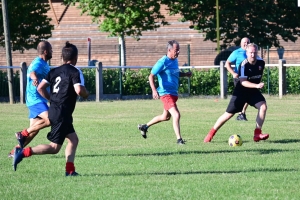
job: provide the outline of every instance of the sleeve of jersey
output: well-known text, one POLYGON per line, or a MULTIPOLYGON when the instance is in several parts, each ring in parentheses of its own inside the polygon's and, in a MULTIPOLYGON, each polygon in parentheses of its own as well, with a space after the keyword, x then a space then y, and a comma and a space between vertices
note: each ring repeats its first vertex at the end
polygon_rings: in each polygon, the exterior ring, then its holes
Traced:
POLYGON ((162 59, 158 60, 157 62, 153 67, 151 71, 151 74, 155 75, 159 74, 162 70, 164 65, 164 63, 162 59))
POLYGON ((81 85, 80 72, 77 70, 74 74, 73 72, 73 76, 72 79, 73 85, 81 85))
POLYGON ((245 65, 247 60, 244 60, 241 64, 241 65, 239 69, 239 78, 247 78, 247 75, 245 73, 245 65))
POLYGON ((85 86, 84 83, 85 83, 84 78, 82 71, 78 68, 77 68, 80 74, 80 76, 81 84, 79 85, 85 86))
POLYGON ((236 52, 237 51, 233 51, 230 55, 227 60, 231 63, 237 62, 236 61, 236 57, 237 59, 236 52))

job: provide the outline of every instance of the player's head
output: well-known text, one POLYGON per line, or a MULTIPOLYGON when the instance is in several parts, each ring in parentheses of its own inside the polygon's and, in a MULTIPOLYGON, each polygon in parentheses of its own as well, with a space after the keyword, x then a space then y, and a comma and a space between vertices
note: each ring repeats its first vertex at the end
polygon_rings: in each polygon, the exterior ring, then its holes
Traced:
POLYGON ((250 42, 250 39, 246 37, 245 37, 243 38, 242 39, 240 44, 241 48, 243 48, 245 51, 247 46, 250 42))
POLYGON ((42 41, 38 44, 37 49, 38 55, 43 58, 43 59, 47 61, 51 59, 52 57, 52 47, 50 43, 46 41, 42 41))
POLYGON ((257 45, 253 43, 249 43, 246 48, 246 51, 247 59, 250 63, 254 63, 257 59, 258 47, 257 45))
POLYGON ((180 48, 179 44, 176 40, 172 40, 168 42, 167 47, 167 56, 172 59, 176 59, 178 56, 180 52, 180 48))
POLYGON ((77 63, 78 55, 78 50, 76 46, 72 44, 67 41, 65 45, 62 49, 62 59, 64 63, 67 63, 68 62, 74 65, 77 63))

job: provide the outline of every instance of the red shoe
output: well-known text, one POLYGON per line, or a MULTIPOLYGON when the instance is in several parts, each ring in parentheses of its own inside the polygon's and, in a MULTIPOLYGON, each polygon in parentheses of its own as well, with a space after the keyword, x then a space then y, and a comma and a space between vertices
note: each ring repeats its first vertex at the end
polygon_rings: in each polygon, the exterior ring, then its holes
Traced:
POLYGON ((213 137, 213 136, 209 134, 205 137, 204 142, 204 143, 208 143, 211 142, 211 141, 213 137))
POLYGON ((269 134, 264 134, 260 133, 262 134, 255 134, 253 138, 253 139, 255 142, 259 142, 261 140, 267 140, 269 138, 269 134))

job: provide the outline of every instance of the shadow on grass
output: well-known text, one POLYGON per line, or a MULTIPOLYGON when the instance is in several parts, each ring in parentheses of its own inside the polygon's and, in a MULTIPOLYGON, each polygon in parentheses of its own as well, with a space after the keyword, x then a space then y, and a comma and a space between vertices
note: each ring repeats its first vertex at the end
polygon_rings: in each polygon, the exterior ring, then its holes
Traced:
POLYGON ((198 154, 219 154, 230 153, 245 152, 247 153, 252 152, 260 154, 269 154, 281 152, 287 152, 291 150, 275 149, 261 149, 243 150, 244 149, 238 150, 236 148, 232 150, 228 150, 208 151, 185 151, 171 152, 167 152, 147 153, 134 153, 114 154, 100 154, 80 155, 76 155, 76 157, 93 157, 112 156, 138 156, 136 157, 143 156, 164 156, 179 155, 198 154))
POLYGON ((142 173, 136 172, 129 173, 127 172, 120 173, 104 174, 92 174, 82 175, 85 176, 100 176, 98 177, 105 176, 136 176, 155 175, 159 175, 157 176, 166 175, 186 175, 205 174, 234 174, 258 172, 258 173, 263 172, 296 172, 300 171, 296 169, 276 168, 277 169, 271 168, 265 168, 259 169, 255 168, 257 169, 236 170, 222 171, 189 171, 183 172, 185 171, 177 172, 179 171, 161 172, 140 172, 142 173))
POLYGON ((280 140, 268 141, 271 143, 280 143, 284 144, 291 143, 299 143, 300 141, 300 139, 284 139, 280 140))

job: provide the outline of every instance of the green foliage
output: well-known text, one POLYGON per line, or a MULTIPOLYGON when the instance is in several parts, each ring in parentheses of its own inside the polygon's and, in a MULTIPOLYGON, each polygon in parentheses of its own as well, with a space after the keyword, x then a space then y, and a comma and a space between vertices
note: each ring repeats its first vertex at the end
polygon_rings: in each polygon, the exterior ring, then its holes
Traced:
MULTIPOLYGON (((107 69, 103 70, 103 90, 104 94, 120 94, 120 77, 122 80, 122 95, 151 95, 152 93, 148 79, 151 69, 147 68, 139 69, 140 70, 127 69, 123 75, 120 69, 107 69)), ((192 69, 192 77, 189 78, 185 77, 181 77, 179 81, 179 94, 188 93, 190 88, 190 95, 220 95, 220 78, 219 69, 200 70, 192 69)), ((267 68, 264 70, 264 74, 262 80, 265 84, 264 88, 261 89, 262 93, 273 95, 279 95, 278 67, 267 68)), ((288 67, 286 71, 287 91, 288 94, 300 94, 300 67, 288 67)), ((82 70, 85 80, 85 86, 92 94, 96 94, 95 88, 96 84, 95 73, 96 68, 85 68, 80 70, 82 70)), ((8 87, 6 71, 0 71, 0 97, 4 97, 8 96, 8 87)), ((13 76, 14 94, 19 97, 20 94, 20 82, 19 73, 18 70, 13 76)), ((227 77, 228 90, 227 93, 232 95, 234 87, 232 76, 228 72, 227 77)), ((156 88, 158 85, 157 79, 155 79, 156 88)))
MULTIPOLYGON (((254 0, 248 1, 238 1, 218 0, 219 4, 219 23, 220 39, 223 43, 220 47, 225 48, 233 43, 236 45, 240 45, 240 39, 244 37, 248 37, 255 43, 262 47, 270 46, 268 47, 281 47, 279 40, 281 38, 285 41, 290 41, 295 42, 300 34, 297 27, 300 27, 300 20, 290 20, 300 18, 300 9, 297 5, 297 1, 293 0, 277 1, 274 4, 274 0, 258 1, 254 0)), ((206 33, 205 40, 217 42, 217 26, 216 5, 216 1, 208 0, 199 1, 197 0, 162 0, 163 3, 169 6, 170 12, 172 14, 180 14, 184 17, 180 21, 190 21, 194 24, 190 26, 202 33, 206 33)))
POLYGON ((139 36, 141 36, 143 31, 156 29, 162 25, 166 25, 165 17, 160 13, 160 2, 155 0, 126 0, 118 1, 96 0, 92 1, 88 0, 65 0, 64 3, 71 3, 75 4, 75 2, 79 2, 79 7, 82 11, 82 13, 86 13, 92 17, 93 21, 100 25, 99 26, 100 30, 111 34, 108 36, 116 36, 120 37, 125 36, 131 36, 139 40, 139 36))
MULTIPOLYGON (((55 27, 49 23, 52 20, 45 15, 50 8, 48 4, 42 3, 38 0, 7 0, 8 14, 9 21, 10 35, 11 44, 13 51, 19 50, 21 52, 32 48, 36 48, 39 42, 46 39, 50 38, 52 35, 51 30, 55 27)), ((4 47, 5 45, 5 41, 3 23, 3 16, 1 13, 0 18, 0 45, 4 47)), ((0 8, 2 8, 2 4, 0 4, 0 8)))

